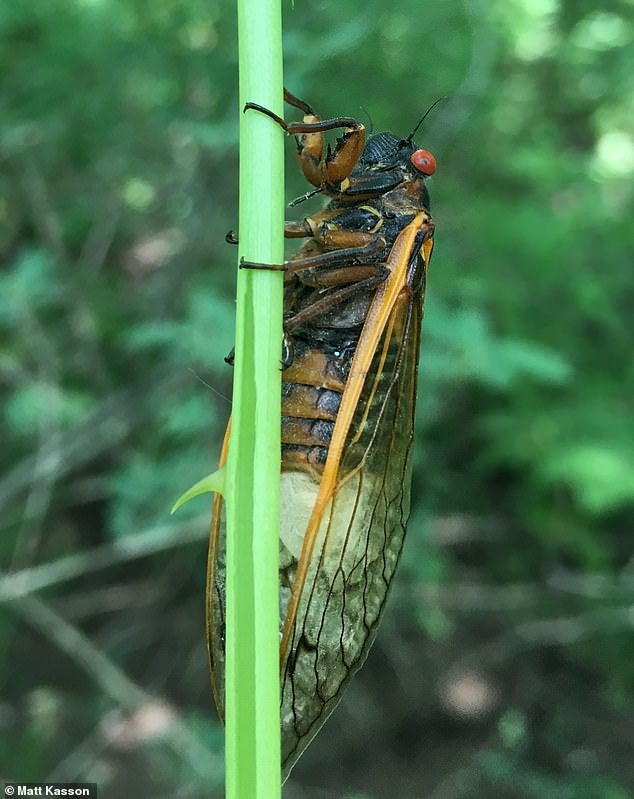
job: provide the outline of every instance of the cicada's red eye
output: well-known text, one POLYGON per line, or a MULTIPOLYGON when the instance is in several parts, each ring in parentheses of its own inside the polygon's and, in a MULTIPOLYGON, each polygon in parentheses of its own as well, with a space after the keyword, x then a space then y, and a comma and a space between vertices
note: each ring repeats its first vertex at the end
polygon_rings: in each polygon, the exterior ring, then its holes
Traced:
POLYGON ((431 176, 436 170, 436 160, 432 153, 423 149, 418 149, 410 157, 411 162, 418 171, 427 176, 431 176))

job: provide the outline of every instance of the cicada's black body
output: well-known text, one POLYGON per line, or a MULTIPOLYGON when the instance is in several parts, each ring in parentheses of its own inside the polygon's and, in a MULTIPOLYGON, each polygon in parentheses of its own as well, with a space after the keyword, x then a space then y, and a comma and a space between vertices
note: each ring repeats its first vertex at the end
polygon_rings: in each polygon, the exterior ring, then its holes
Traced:
MULTIPOLYGON (((433 155, 390 133, 379 133, 366 140, 363 125, 350 118, 321 121, 306 104, 286 92, 287 101, 304 112, 303 122, 287 124, 266 109, 250 105, 272 117, 296 138, 298 160, 308 181, 331 198, 326 209, 285 226, 285 236, 307 240, 285 268, 280 558, 280 605, 283 771, 287 773, 337 703, 351 675, 361 666, 373 639, 402 546, 409 511, 414 410, 425 279, 433 245, 434 229, 425 179, 436 169, 433 155), (344 128, 334 150, 323 153, 325 130, 344 128)), ((224 527, 221 498, 215 498, 209 576, 208 619, 210 661, 215 698, 221 716, 224 708, 224 527)))

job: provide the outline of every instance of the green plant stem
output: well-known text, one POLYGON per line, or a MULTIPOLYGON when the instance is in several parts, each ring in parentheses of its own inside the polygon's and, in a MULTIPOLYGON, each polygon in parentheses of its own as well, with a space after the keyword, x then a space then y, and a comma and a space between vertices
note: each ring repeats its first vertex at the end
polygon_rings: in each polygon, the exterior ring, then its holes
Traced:
MULTIPOLYGON (((278 564, 281 382, 280 365, 282 334, 282 273, 263 270, 238 272, 236 349, 232 421, 225 487, 227 525, 226 799, 275 799, 280 796, 279 642, 278 564)), ((239 257, 265 264, 283 261, 283 132, 272 120, 252 110, 241 116, 240 141, 240 174, 239 257)), ((283 115, 282 79, 281 12, 280 0, 238 0, 240 94, 241 106, 251 100, 283 115)))

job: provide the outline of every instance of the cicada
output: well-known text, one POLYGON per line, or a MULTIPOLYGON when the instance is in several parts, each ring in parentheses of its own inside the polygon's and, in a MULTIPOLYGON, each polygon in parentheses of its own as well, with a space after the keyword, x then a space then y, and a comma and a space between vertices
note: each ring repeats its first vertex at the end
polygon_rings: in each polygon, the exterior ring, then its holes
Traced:
MULTIPOLYGON (((435 171, 434 157, 411 142, 419 125, 405 139, 385 131, 366 138, 364 125, 349 116, 321 121, 308 104, 285 91, 285 100, 304 114, 302 122, 288 123, 260 105, 247 104, 277 121, 296 140, 298 164, 314 190, 329 196, 327 207, 298 221, 285 223, 285 237, 307 239, 285 268, 281 435, 280 636, 282 771, 287 773, 340 700, 345 686, 362 664, 373 641, 402 548, 410 508, 411 466, 419 349, 426 275, 432 251, 434 229, 425 179, 435 171), (342 129, 334 147, 325 147, 324 132, 342 129)), ((207 625, 213 691, 220 716, 224 717, 225 623, 225 525, 222 499, 217 494, 213 508, 208 576, 207 625)))

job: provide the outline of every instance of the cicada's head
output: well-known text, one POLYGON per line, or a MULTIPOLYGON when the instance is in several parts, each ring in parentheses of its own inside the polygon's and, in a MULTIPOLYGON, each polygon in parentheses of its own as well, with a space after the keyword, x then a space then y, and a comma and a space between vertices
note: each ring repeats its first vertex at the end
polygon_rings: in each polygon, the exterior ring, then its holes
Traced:
POLYGON ((353 173, 358 170, 377 172, 395 170, 402 170, 405 175, 429 177, 436 171, 436 162, 434 156, 429 151, 417 148, 410 139, 402 139, 389 132, 382 132, 372 135, 368 140, 353 173))
POLYGON ((429 151, 417 148, 409 138, 403 139, 389 132, 380 132, 369 137, 361 155, 350 175, 350 183, 346 195, 383 196, 396 189, 407 193, 411 199, 418 198, 420 206, 429 209, 429 196, 424 181, 436 171, 436 162, 434 156, 429 151))

